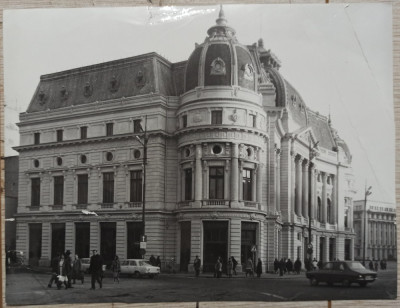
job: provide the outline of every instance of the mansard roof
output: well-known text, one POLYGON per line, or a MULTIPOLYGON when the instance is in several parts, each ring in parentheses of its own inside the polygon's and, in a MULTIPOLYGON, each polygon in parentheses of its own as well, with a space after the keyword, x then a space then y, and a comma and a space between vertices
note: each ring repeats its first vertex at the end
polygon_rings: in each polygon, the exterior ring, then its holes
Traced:
POLYGON ((175 96, 183 93, 183 78, 186 61, 173 64, 156 53, 149 53, 141 55, 73 69, 41 76, 40 81, 34 94, 27 111, 29 113, 40 111, 56 109, 76 105, 80 105, 97 101, 103 101, 152 93, 158 93, 165 96, 175 96))

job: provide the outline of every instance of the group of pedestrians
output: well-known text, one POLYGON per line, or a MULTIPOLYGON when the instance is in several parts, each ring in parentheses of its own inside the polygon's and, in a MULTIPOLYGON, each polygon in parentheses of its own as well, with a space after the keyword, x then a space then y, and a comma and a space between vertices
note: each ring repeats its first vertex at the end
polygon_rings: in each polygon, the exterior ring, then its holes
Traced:
POLYGON ((51 265, 52 271, 50 280, 47 287, 51 288, 54 282, 59 290, 64 285, 66 289, 73 288, 72 284, 76 284, 76 280, 81 280, 82 285, 84 282, 84 274, 82 271, 82 264, 80 259, 76 254, 74 260, 71 259, 71 253, 68 249, 66 252, 55 256, 51 261, 51 265))
POLYGON ((386 270, 387 266, 387 263, 385 259, 379 261, 377 260, 370 260, 369 263, 369 269, 377 272, 379 269, 379 264, 381 269, 382 270, 386 270))
POLYGON ((157 258, 154 257, 154 255, 151 255, 149 259, 149 263, 154 266, 160 267, 161 269, 161 261, 160 256, 157 256, 157 258))
POLYGON ((288 274, 292 273, 296 274, 300 274, 302 263, 298 257, 294 263, 289 259, 291 258, 285 259, 287 258, 281 258, 281 260, 276 259, 275 257, 274 264, 274 272, 275 274, 279 273, 280 277, 287 273, 288 274))

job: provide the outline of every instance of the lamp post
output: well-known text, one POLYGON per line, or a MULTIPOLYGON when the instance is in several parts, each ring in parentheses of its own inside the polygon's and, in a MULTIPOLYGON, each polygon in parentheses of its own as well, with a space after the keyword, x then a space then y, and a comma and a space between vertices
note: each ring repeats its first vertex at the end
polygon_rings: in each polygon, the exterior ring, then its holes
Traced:
MULTIPOLYGON (((311 183, 312 179, 312 170, 310 166, 309 171, 309 188, 308 209, 308 217, 309 215, 308 224, 308 237, 309 241, 307 249, 308 256, 310 264, 310 268, 311 268, 313 252, 312 237, 312 197, 313 199, 312 192, 312 187, 311 183)), ((317 141, 312 147, 311 145, 311 141, 310 139, 309 146, 309 160, 310 164, 311 162, 317 155, 317 153, 316 149, 319 143, 319 141, 317 141)))
POLYGON ((363 238, 363 265, 365 266, 366 247, 366 226, 368 221, 367 214, 367 197, 373 193, 371 191, 372 187, 371 185, 367 190, 366 185, 365 184, 365 190, 364 209, 364 219, 363 238))
POLYGON ((140 129, 143 133, 142 138, 137 135, 135 136, 136 138, 143 147, 143 172, 142 195, 142 234, 140 238, 140 249, 142 257, 143 259, 146 252, 146 245, 147 239, 145 233, 145 215, 146 193, 146 176, 147 154, 147 150, 148 138, 149 140, 147 133, 147 114, 145 117, 145 126, 144 131, 141 125, 140 129))

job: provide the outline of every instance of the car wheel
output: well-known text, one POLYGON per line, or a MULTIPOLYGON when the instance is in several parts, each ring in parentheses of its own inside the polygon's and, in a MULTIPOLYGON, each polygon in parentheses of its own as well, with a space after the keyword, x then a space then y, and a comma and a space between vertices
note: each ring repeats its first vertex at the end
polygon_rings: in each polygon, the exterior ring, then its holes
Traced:
POLYGON ((133 276, 136 278, 140 278, 140 274, 137 270, 136 272, 134 272, 133 276))
POLYGON ((310 282, 311 286, 318 286, 319 282, 319 281, 314 277, 310 279, 310 282))
POLYGON ((342 285, 345 287, 349 287, 351 284, 349 280, 346 279, 342 281, 342 285))
POLYGON ((367 283, 368 282, 361 282, 359 283, 360 287, 366 287, 367 283))

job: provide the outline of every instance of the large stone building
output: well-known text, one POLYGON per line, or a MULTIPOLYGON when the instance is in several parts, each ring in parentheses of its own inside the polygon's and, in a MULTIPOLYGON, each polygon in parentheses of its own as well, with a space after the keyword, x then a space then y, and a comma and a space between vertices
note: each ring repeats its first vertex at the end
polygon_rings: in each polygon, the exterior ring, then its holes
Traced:
POLYGON ((365 200, 358 200, 354 202, 354 229, 356 234, 355 245, 355 253, 354 257, 358 260, 362 260, 364 256, 364 239, 365 241, 365 260, 381 260, 383 259, 390 260, 396 259, 397 253, 396 246, 396 212, 395 205, 391 203, 380 202, 371 200, 368 200, 365 208, 365 200), (364 229, 364 225, 366 222, 365 229, 364 229), (365 230, 365 239, 364 236, 364 232, 365 230))
POLYGON ((155 53, 146 54, 42 76, 27 111, 20 115, 20 173, 17 227, 17 249, 27 252, 32 263, 48 264, 54 253, 68 249, 82 257, 88 257, 91 249, 98 249, 108 262, 116 254, 123 258, 139 257, 139 238, 141 233, 143 168, 144 147, 136 137, 143 137, 141 126, 147 130, 146 214, 147 256, 159 255, 163 261, 174 258, 181 270, 190 269, 195 256, 200 255, 206 271, 212 269, 217 257, 221 256, 225 264, 230 255, 243 263, 254 252, 269 269, 275 258, 304 259, 308 242, 308 221, 312 219, 312 240, 315 256, 324 260, 336 258, 353 259, 354 234, 351 224, 353 187, 350 150, 332 127, 329 119, 309 109, 297 91, 279 72, 280 60, 263 46, 263 41, 247 46, 238 42, 221 9, 217 24, 208 29, 206 41, 196 47, 186 62, 172 63, 155 53))

